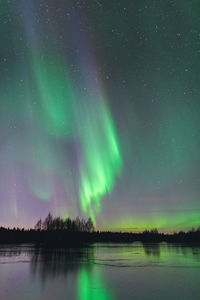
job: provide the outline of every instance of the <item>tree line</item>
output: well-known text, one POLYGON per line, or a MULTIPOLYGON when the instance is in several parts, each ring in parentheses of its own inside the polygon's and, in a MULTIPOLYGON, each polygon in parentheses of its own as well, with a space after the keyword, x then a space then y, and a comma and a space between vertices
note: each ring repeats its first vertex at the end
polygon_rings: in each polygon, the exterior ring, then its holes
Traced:
POLYGON ((39 219, 34 227, 35 230, 43 230, 48 231, 61 230, 65 231, 82 232, 93 232, 95 229, 94 225, 91 218, 89 218, 86 220, 82 218, 76 217, 76 219, 72 219, 69 217, 65 218, 67 219, 63 219, 60 217, 53 217, 51 213, 49 213, 43 222, 42 219, 39 219))
POLYGON ((13 228, 12 229, 8 228, 0 227, 0 244, 5 243, 33 243, 40 245, 54 247, 86 247, 92 243, 105 242, 119 243, 118 242, 126 243, 138 241, 145 243, 151 242, 155 243, 164 242, 175 243, 196 244, 200 245, 200 228, 190 230, 186 232, 181 231, 173 234, 159 233, 157 229, 147 230, 139 233, 125 232, 114 232, 104 231, 102 232, 94 230, 94 226, 91 219, 86 220, 78 218, 74 219, 66 218, 67 219, 53 218, 51 214, 49 214, 44 221, 40 220, 36 223, 35 229, 13 228))

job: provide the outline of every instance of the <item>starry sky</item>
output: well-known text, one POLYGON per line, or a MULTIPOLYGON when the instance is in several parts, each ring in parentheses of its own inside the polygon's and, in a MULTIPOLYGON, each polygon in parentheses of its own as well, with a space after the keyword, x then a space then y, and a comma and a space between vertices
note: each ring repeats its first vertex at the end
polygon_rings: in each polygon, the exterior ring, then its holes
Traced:
POLYGON ((200 5, 198 0, 122 0, 42 0, 20 0, 16 1, 2 0, 0 15, 0 169, 0 223, 4 226, 32 227, 39 218, 43 218, 50 212, 56 216, 86 217, 91 216, 98 229, 138 231, 156 227, 162 231, 170 231, 200 226, 200 170, 199 166, 200 126, 200 72, 200 20, 199 13, 200 5))

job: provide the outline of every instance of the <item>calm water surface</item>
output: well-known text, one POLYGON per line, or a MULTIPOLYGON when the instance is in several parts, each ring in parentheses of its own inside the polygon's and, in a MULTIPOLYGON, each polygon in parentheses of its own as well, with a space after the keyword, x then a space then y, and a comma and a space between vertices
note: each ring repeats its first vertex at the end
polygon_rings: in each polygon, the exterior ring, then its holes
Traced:
POLYGON ((29 245, 6 245, 0 246, 0 300, 35 300, 48 299, 57 300, 61 299, 78 300, 115 300, 142 299, 163 300, 179 299, 196 300, 200 299, 200 248, 168 244, 151 244, 134 243, 130 244, 97 244, 88 249, 58 250, 53 250, 37 249, 29 245))

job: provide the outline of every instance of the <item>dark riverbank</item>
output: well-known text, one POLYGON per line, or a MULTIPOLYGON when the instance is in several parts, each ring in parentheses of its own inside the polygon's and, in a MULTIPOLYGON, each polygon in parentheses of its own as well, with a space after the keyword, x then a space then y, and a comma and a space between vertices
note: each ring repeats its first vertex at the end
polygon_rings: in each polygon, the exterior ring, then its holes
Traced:
POLYGON ((45 245, 56 246, 54 247, 61 246, 67 247, 88 245, 94 243, 103 242, 110 243, 108 242, 116 243, 128 243, 137 241, 144 242, 159 242, 182 243, 191 243, 200 244, 200 230, 192 230, 188 232, 182 232, 171 234, 167 234, 159 233, 155 230, 151 231, 145 231, 141 233, 134 233, 112 232, 101 232, 97 231, 91 232, 84 232, 61 230, 36 230, 12 229, 0 228, 0 243, 33 243, 45 245))

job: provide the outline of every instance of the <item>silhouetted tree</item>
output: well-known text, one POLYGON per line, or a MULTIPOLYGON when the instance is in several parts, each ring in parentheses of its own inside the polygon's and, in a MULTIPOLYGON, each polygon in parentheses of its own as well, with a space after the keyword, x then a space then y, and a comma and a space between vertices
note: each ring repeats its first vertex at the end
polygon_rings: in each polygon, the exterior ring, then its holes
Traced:
POLYGON ((76 231, 82 231, 81 228, 81 221, 79 217, 76 217, 75 222, 76 231))
POLYGON ((50 212, 45 219, 42 225, 42 228, 45 230, 52 230, 53 220, 53 218, 50 212))
POLYGON ((62 230, 64 228, 64 224, 62 219, 59 217, 55 218, 53 220, 53 226, 54 224, 53 229, 56 230, 62 230))
POLYGON ((157 228, 155 228, 151 230, 150 233, 153 234, 158 234, 159 233, 157 228))
POLYGON ((64 229, 70 231, 71 230, 71 226, 72 222, 70 218, 69 217, 65 219, 64 224, 64 229))
POLYGON ((94 231, 94 225, 91 218, 89 218, 86 223, 85 226, 85 231, 89 232, 94 231))
POLYGON ((85 231, 86 226, 86 222, 82 217, 80 225, 80 229, 81 231, 85 231))
POLYGON ((37 230, 41 230, 42 226, 42 220, 40 219, 41 220, 37 220, 39 221, 35 224, 34 229, 37 230))

